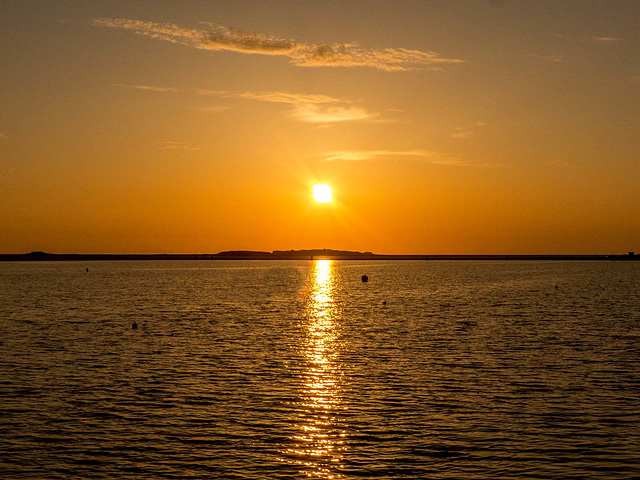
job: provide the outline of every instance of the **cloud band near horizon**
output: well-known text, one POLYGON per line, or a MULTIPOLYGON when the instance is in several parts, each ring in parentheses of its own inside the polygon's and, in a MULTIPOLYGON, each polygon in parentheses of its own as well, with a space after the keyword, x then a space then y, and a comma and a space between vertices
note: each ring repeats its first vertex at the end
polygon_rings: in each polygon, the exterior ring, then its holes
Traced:
POLYGON ((326 45, 298 42, 288 39, 256 33, 246 33, 229 27, 212 25, 208 30, 189 29, 170 23, 160 23, 122 18, 98 18, 93 20, 94 25, 120 30, 126 30, 152 38, 203 50, 222 51, 230 51, 247 54, 271 55, 288 57, 294 65, 304 67, 369 67, 385 71, 401 71, 422 68, 437 70, 442 64, 463 63, 463 59, 442 57, 436 52, 402 48, 366 49, 355 43, 335 43, 326 45))

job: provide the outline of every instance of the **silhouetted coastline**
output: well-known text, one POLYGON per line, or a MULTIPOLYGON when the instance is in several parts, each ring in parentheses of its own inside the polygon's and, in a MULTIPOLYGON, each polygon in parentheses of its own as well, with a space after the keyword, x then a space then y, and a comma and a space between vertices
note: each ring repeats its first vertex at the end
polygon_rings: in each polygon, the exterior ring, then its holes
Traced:
POLYGON ((377 254, 370 252, 347 251, 327 249, 313 249, 311 250, 276 250, 272 252, 262 251, 247 251, 243 250, 225 251, 213 254, 56 254, 37 251, 24 254, 0 254, 0 261, 96 261, 119 260, 310 260, 325 259, 348 260, 491 260, 507 260, 511 261, 536 260, 558 261, 563 260, 586 261, 600 260, 615 261, 640 261, 640 255, 635 255, 633 251, 626 254, 588 255, 444 255, 397 255, 377 254))

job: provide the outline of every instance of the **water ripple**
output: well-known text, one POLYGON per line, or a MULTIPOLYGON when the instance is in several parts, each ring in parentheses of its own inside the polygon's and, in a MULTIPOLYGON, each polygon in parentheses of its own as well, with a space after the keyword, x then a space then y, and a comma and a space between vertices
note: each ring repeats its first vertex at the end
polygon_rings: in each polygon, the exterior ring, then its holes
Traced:
POLYGON ((74 263, 3 263, 0 268, 0 474, 4 478, 318 478, 555 479, 576 478, 631 479, 640 477, 640 264, 619 262, 98 262, 88 266, 74 263), (371 281, 360 282, 365 272, 371 281))

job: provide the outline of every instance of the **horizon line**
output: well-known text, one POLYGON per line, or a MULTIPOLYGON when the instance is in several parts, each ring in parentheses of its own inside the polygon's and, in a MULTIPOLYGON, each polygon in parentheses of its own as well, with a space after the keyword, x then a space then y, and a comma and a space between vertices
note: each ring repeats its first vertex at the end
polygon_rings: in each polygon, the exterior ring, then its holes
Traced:
POLYGON ((343 259, 351 260, 364 259, 380 260, 385 259, 427 260, 466 259, 494 260, 579 259, 629 259, 640 260, 640 254, 636 256, 633 250, 625 253, 587 254, 574 253, 536 254, 519 253, 461 254, 452 253, 444 254, 393 254, 329 249, 275 250, 271 251, 253 250, 226 250, 215 253, 52 253, 41 251, 34 251, 27 253, 0 253, 0 261, 43 260, 142 260, 146 259, 205 260, 290 260, 343 259))

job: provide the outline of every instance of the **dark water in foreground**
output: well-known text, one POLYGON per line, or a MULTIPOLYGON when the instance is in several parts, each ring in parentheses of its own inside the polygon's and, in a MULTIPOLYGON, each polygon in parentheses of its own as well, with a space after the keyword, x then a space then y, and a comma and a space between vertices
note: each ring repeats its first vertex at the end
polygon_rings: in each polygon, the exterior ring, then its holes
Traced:
POLYGON ((615 262, 140 262, 0 263, 0 478, 430 478, 437 479, 584 478, 640 478, 640 263, 615 262), (360 282, 363 273, 369 274, 369 284, 360 282))

